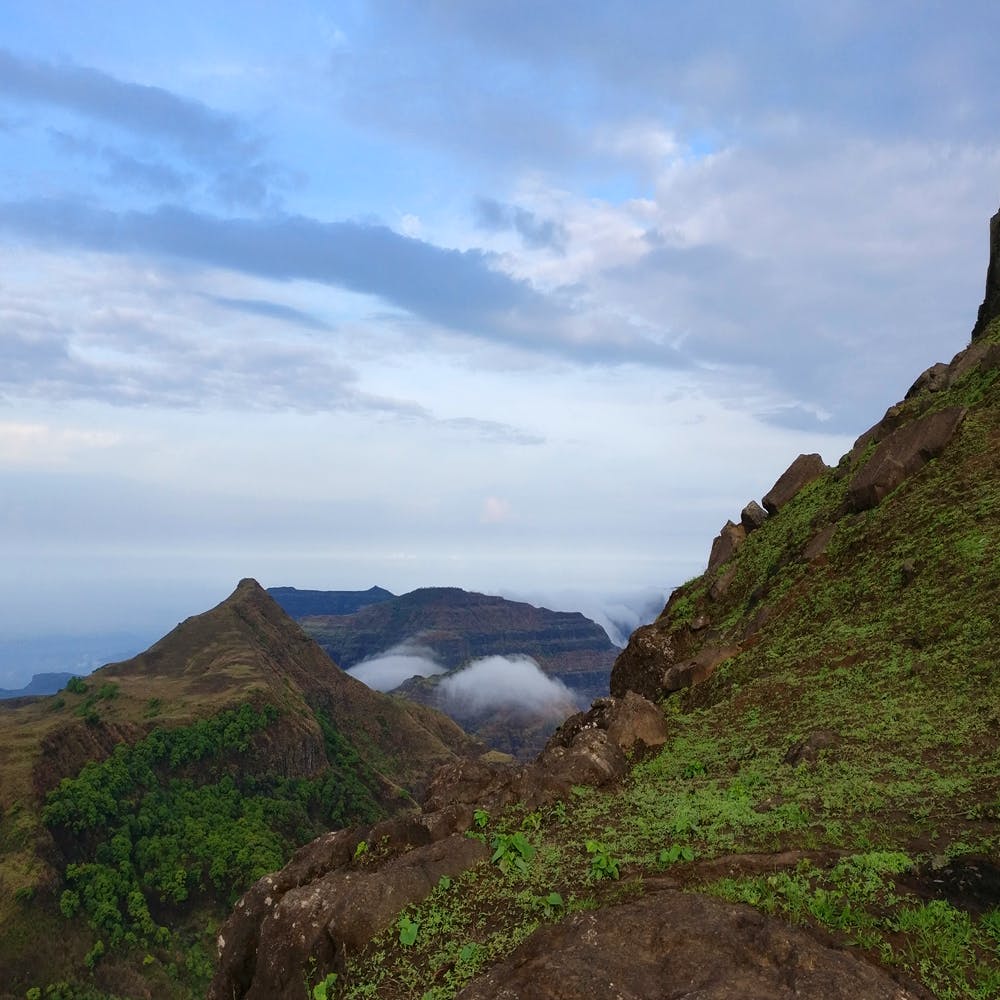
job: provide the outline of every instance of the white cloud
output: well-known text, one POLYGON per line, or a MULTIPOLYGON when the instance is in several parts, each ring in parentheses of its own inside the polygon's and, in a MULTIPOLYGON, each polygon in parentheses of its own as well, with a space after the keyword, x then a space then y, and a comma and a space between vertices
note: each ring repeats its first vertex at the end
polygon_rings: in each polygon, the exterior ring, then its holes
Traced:
POLYGON ((375 690, 385 692, 393 690, 405 681, 415 676, 427 677, 442 673, 447 669, 436 660, 434 651, 411 640, 408 640, 393 647, 385 652, 369 658, 351 668, 346 672, 375 690))
POLYGON ((546 675, 534 659, 526 655, 512 656, 495 655, 475 660, 461 670, 443 679, 440 687, 451 709, 462 714, 475 714, 496 709, 519 709, 539 713, 555 711, 573 710, 575 703, 573 695, 561 682, 546 675))

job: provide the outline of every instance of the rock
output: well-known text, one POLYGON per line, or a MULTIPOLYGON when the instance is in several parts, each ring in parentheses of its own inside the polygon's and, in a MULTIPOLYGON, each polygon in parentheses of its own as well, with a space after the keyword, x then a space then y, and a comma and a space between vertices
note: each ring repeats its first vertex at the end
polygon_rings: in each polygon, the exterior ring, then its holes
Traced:
POLYGON ((687 651, 686 630, 672 629, 660 621, 635 630, 630 637, 627 646, 617 658, 611 673, 610 688, 612 696, 621 697, 631 690, 652 701, 662 696, 660 682, 663 671, 673 665, 687 651))
POLYGON ((981 335, 992 320, 1000 315, 1000 210, 990 219, 990 252, 986 280, 986 287, 983 302, 979 308, 976 322, 971 335, 973 341, 981 335))
POLYGON ((807 738, 791 746, 783 759, 784 763, 795 766, 802 762, 813 763, 817 761, 821 750, 826 750, 836 747, 840 742, 840 736, 835 731, 828 729, 819 729, 810 734, 807 738))
POLYGON ((669 733, 668 727, 663 713, 657 706, 634 692, 627 692, 622 698, 615 700, 615 704, 609 714, 607 730, 609 737, 624 750, 630 750, 638 746, 652 749, 660 747, 666 743, 669 733))
POLYGON ((745 539, 747 533, 745 528, 741 525, 736 525, 731 521, 727 521, 716 538, 713 542, 707 569, 709 573, 730 559, 745 539))
POLYGON ((949 365, 942 363, 936 363, 927 369, 920 375, 907 392, 904 398, 909 399, 922 392, 937 392, 948 388, 952 375, 949 365))
POLYGON ((1000 344, 983 341, 977 341, 970 345, 956 356, 949 365, 953 385, 977 369, 986 372, 990 371, 1000 366, 1000 344))
POLYGON ((747 534, 755 530, 763 525, 766 519, 767 515, 766 511, 755 501, 750 501, 741 513, 741 523, 747 534))
POLYGON ((733 566, 715 580, 712 584, 709 590, 709 596, 712 601, 718 602, 725 596, 735 579, 737 570, 735 566, 733 566))
POLYGON ((722 647, 716 646, 706 646, 695 655, 691 660, 675 665, 663 672, 662 686, 665 691, 672 692, 701 683, 713 674, 719 664, 737 652, 739 647, 731 646, 722 647))
POLYGON ((931 460, 939 455, 952 438, 964 418, 966 411, 963 407, 951 407, 927 415, 897 428, 879 444, 872 456, 850 483, 845 503, 848 510, 858 512, 870 509, 878 505, 882 499, 931 460))
MULTIPOLYGON (((250 987, 244 995, 247 1000, 308 1000, 303 972, 313 959, 318 970, 343 969, 345 952, 355 952, 377 933, 390 925, 403 907, 426 898, 442 875, 456 876, 489 856, 487 846, 458 834, 440 842, 407 851, 380 870, 370 872, 354 868, 335 871, 318 880, 290 890, 271 902, 270 911, 262 921, 250 987)), ((209 997, 228 996, 214 988, 209 997)))
POLYGON ((819 477, 828 469, 819 454, 799 455, 777 481, 763 499, 763 506, 769 514, 774 515, 804 487, 819 477))
POLYGON ((922 1000, 929 994, 901 986, 884 972, 842 949, 823 944, 809 933, 747 907, 665 888, 632 903, 574 914, 560 923, 538 930, 503 962, 462 989, 456 1000, 577 1000, 582 997, 646 1000, 671 997, 704 1000, 793 1000, 922 1000))
POLYGON ((804 548, 803 553, 806 559, 811 561, 817 558, 824 553, 836 530, 836 524, 832 524, 824 527, 817 532, 809 541, 804 548))

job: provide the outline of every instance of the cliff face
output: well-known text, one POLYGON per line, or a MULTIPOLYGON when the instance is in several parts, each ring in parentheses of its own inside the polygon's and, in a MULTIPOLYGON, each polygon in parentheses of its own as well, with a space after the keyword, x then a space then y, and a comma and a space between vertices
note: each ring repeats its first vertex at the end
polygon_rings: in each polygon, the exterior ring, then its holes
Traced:
POLYGON ((479 763, 445 767, 410 825, 350 830, 312 843, 289 866, 256 884, 221 930, 212 1000, 301 1000, 317 984, 344 997, 552 1000, 584 996, 885 998, 986 997, 1000 992, 997 921, 1000 905, 1000 634, 995 627, 1000 586, 1000 318, 993 318, 953 361, 930 367, 833 468, 814 456, 800 456, 765 496, 723 527, 703 574, 675 590, 657 621, 635 632, 614 666, 611 697, 563 723, 535 762, 524 767, 479 763))
POLYGON ((984 299, 979 309, 976 323, 972 332, 973 340, 982 335, 992 320, 1000 316, 1000 211, 990 220, 990 254, 984 299))

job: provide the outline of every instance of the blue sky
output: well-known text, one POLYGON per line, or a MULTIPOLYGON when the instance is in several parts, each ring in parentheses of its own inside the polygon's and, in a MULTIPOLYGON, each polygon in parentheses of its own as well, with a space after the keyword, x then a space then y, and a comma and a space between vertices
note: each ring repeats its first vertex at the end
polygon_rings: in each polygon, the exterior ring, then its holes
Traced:
POLYGON ((1000 138, 996 131, 998 9, 994 3, 770 4, 392 2, 80 4, 0 1, 0 542, 0 637, 46 630, 161 629, 223 597, 242 575, 270 584, 337 589, 449 584, 558 602, 671 587, 704 568, 712 535, 804 450, 835 460, 927 366, 964 346, 982 294, 988 219, 1000 202, 1000 138))

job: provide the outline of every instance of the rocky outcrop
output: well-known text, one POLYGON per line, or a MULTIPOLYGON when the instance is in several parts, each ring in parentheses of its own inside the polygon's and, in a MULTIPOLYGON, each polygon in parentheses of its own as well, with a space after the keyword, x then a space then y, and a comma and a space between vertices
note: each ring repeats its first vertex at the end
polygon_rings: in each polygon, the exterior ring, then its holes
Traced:
POLYGON ((755 501, 750 501, 741 512, 741 523, 747 534, 764 525, 767 515, 766 511, 755 501))
POLYGON ((940 454, 954 435, 964 418, 966 411, 963 407, 948 407, 900 426, 882 440, 870 458, 851 481, 845 502, 848 510, 858 512, 870 509, 876 506, 905 480, 921 469, 926 463, 940 454))
POLYGON ((707 571, 711 572, 731 558, 746 538, 747 530, 742 524, 736 525, 731 521, 727 521, 714 541, 712 545, 707 571))
POLYGON ((990 220, 990 252, 984 299, 979 309, 976 322, 971 335, 974 340, 981 335, 992 320, 1000 315, 1000 210, 990 220))
POLYGON ((611 675, 611 696, 622 697, 629 691, 635 692, 653 701, 663 696, 661 684, 663 673, 677 662, 682 661, 695 642, 694 634, 684 627, 671 629, 664 623, 662 615, 661 620, 635 630, 631 636, 625 650, 619 655, 611 675))
POLYGON ((774 515, 804 487, 819 477, 828 469, 820 455, 814 453, 799 455, 777 481, 764 497, 762 501, 763 506, 769 514, 774 515))
POLYGON ((568 797, 576 785, 604 786, 622 779, 629 767, 626 752, 661 746, 668 736, 662 712, 635 693, 621 699, 602 699, 588 712, 572 717, 558 730, 538 759, 526 767, 464 759, 440 768, 430 785, 421 815, 386 821, 373 827, 328 833, 301 849, 283 869, 258 881, 241 899, 218 935, 219 962, 208 1000, 307 1000, 305 971, 342 972, 346 955, 359 951, 376 933, 390 926, 402 908, 425 898, 444 875, 453 877, 487 859, 490 851, 482 841, 463 836, 472 824, 475 809, 498 810, 517 801, 532 810, 568 797))
POLYGON ((458 993, 458 1000, 575 1000, 586 997, 638 1000, 665 997, 729 1000, 746 997, 767 1000, 926 1000, 927 992, 899 984, 884 972, 801 930, 745 906, 665 889, 628 904, 575 914, 559 924, 538 930, 507 959, 458 993))

